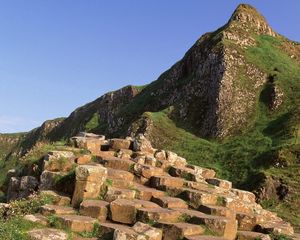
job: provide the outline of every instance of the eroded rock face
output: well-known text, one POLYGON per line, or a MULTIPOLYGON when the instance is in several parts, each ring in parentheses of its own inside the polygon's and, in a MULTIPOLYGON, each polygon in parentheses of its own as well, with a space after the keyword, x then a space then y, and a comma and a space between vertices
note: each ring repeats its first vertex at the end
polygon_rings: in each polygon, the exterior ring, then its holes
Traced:
POLYGON ((20 199, 28 197, 28 196, 36 191, 38 187, 39 183, 37 179, 35 177, 31 176, 25 176, 21 177, 11 177, 10 180, 7 195, 7 200, 8 202, 12 200, 20 199))

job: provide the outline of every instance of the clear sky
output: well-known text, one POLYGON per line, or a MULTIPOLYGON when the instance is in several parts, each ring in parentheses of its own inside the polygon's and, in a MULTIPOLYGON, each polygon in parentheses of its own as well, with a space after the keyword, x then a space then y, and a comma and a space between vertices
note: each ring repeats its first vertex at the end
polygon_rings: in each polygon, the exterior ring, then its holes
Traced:
POLYGON ((300 41, 300 33, 299 29, 300 19, 300 0, 275 1, 267 0, 246 1, 230 0, 212 0, 208 1, 194 0, 105 0, 0 0, 0 132, 9 132, 26 131, 38 126, 45 120, 68 115, 76 108, 98 97, 108 91, 114 90, 129 84, 142 85, 153 81, 164 71, 181 58, 191 45, 205 32, 212 31, 226 23, 236 6, 242 2, 249 3, 256 7, 268 20, 271 26, 278 32, 293 40, 300 41))

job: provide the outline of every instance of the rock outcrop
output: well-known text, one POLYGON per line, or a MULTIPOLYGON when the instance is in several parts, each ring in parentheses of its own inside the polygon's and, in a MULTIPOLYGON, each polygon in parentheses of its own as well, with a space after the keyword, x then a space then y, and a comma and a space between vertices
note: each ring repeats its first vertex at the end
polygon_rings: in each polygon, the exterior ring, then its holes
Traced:
MULTIPOLYGON (((53 200, 53 204, 43 206, 40 212, 44 217, 54 216, 59 225, 75 233, 86 232, 92 232, 96 223, 100 225, 101 230, 95 237, 109 239, 142 239, 166 239, 175 240, 179 237, 187 239, 225 239, 232 240, 238 237, 242 239, 254 239, 258 236, 265 239, 269 239, 268 234, 284 234, 292 236, 294 231, 291 225, 280 218, 275 214, 264 209, 257 203, 254 193, 232 188, 231 182, 217 178, 213 170, 191 165, 184 159, 173 152, 155 149, 144 136, 139 135, 136 139, 111 139, 105 140, 103 136, 85 135, 85 146, 89 146, 89 141, 95 143, 95 138, 99 142, 98 149, 91 151, 92 158, 83 164, 76 163, 73 158, 81 158, 80 154, 75 157, 72 152, 53 152, 44 157, 45 161, 53 160, 53 166, 58 166, 62 155, 74 164, 75 174, 75 188, 72 193, 60 191, 55 184, 47 186, 52 190, 41 191, 41 194, 49 194, 53 200), (128 153, 125 158, 116 157, 120 149, 128 153), (106 153, 113 153, 114 157, 106 153), (79 215, 75 212, 79 209, 79 215)), ((42 230, 34 230, 29 232, 30 239, 51 232, 59 237, 64 235, 58 231, 46 228, 42 230)), ((25 216, 30 221, 44 221, 40 214, 25 216)), ((49 173, 49 165, 45 164, 40 181, 40 188, 44 188, 43 176, 45 172, 49 173)), ((64 168, 60 169, 55 168, 54 173, 63 172, 64 168)), ((16 179, 12 176, 11 183, 16 179)), ((22 177, 26 180, 31 177, 22 177)), ((64 172, 63 176, 69 173, 64 172)), ((79 152, 74 148, 74 152, 79 152)), ((54 181, 58 180, 54 176, 54 181)))

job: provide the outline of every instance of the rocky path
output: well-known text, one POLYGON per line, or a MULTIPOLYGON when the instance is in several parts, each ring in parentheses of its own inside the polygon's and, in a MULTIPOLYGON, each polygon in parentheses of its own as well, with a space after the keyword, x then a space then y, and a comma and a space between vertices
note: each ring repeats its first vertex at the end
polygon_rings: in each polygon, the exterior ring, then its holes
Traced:
POLYGON ((72 138, 76 147, 89 150, 92 154, 86 154, 75 157, 72 152, 51 152, 44 158, 44 170, 40 177, 40 194, 52 195, 53 205, 46 205, 41 208, 39 214, 25 216, 25 219, 44 225, 45 228, 32 230, 28 232, 30 239, 44 239, 59 240, 68 239, 68 233, 72 232, 72 239, 157 240, 173 240, 182 239, 193 240, 250 239, 270 239, 270 233, 289 235, 293 236, 294 232, 290 224, 284 221, 273 213, 263 209, 256 201, 253 193, 232 188, 231 182, 216 178, 214 170, 189 165, 185 159, 172 152, 153 149, 149 141, 142 136, 132 139, 115 139, 105 140, 103 136, 88 135, 72 138), (69 187, 59 188, 54 184, 58 177, 64 177, 76 165, 75 176, 75 187, 73 191, 57 192, 69 187))

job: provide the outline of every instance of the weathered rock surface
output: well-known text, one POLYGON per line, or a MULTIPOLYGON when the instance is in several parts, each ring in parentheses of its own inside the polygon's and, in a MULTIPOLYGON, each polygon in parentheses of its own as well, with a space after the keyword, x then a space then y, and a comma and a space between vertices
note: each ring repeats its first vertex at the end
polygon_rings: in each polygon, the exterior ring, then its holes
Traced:
MULTIPOLYGON (((143 150, 133 151, 130 158, 106 157, 100 157, 99 163, 79 164, 74 161, 77 165, 75 175, 76 184, 72 199, 72 207, 67 206, 70 202, 70 198, 64 193, 48 190, 42 190, 39 194, 51 196, 53 205, 45 205, 41 207, 41 213, 45 216, 55 216, 60 226, 75 232, 91 232, 95 229, 96 223, 100 223, 101 235, 120 240, 127 239, 147 240, 174 239, 178 237, 188 239, 225 239, 230 240, 237 239, 255 239, 258 235, 268 240, 269 234, 284 234, 292 236, 294 231, 291 225, 272 213, 263 209, 257 202, 253 193, 233 188, 231 182, 217 178, 213 170, 203 168, 187 164, 185 160, 174 153, 161 151, 150 156, 148 147, 143 150), (204 235, 207 229, 220 237, 212 237, 204 235), (156 164, 160 161, 168 161, 169 168, 156 164), (79 207, 79 215, 76 214, 79 207), (115 223, 105 222, 109 220, 115 223)), ((57 176, 65 176, 66 172, 57 172, 45 170, 41 173, 40 189, 46 186, 50 189, 57 176)), ((47 225, 46 219, 40 215, 28 215, 24 217, 30 221, 47 225)), ((117 150, 130 140, 125 141, 114 139, 113 144, 117 150)), ((59 157, 61 153, 48 154, 49 161, 56 160, 55 154, 59 157)), ((113 151, 109 148, 102 151, 97 149, 97 154, 105 156, 105 152, 113 151)), ((4 206, 5 212, 9 212, 9 204, 4 206)), ((12 177, 12 182, 23 178, 12 177)), ((24 177, 24 182, 27 183, 28 177, 24 177)), ((147 142, 143 137, 142 142, 147 142)), ((17 187, 21 184, 17 182, 17 187)))

